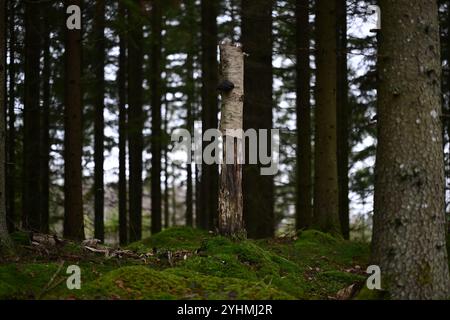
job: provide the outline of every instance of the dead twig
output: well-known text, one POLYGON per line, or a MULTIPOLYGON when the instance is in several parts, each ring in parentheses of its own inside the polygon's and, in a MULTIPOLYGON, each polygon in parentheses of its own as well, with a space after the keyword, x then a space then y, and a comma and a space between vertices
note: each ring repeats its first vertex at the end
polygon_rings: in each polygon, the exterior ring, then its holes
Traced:
POLYGON ((54 281, 61 271, 63 267, 65 262, 63 261, 61 261, 56 272, 53 275, 47 284, 43 289, 39 295, 37 296, 37 300, 40 300, 43 295, 47 292, 48 292, 50 288, 54 281))

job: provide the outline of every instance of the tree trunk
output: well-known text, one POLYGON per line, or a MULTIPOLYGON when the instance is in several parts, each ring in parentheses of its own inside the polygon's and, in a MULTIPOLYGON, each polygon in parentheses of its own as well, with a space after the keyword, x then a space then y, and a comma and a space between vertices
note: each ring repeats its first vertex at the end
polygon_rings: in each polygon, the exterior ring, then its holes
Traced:
POLYGON ((44 36, 43 45, 43 73, 42 71, 43 90, 41 120, 41 154, 40 159, 41 166, 40 170, 41 176, 41 197, 40 201, 41 219, 41 232, 47 234, 49 233, 49 205, 50 171, 49 165, 50 159, 50 150, 51 146, 50 137, 50 105, 51 101, 50 90, 51 65, 50 46, 50 24, 49 13, 50 15, 52 5, 50 3, 46 5, 46 12, 44 13, 43 28, 44 36))
POLYGON ((105 0, 96 0, 95 5, 95 9, 93 31, 93 38, 95 42, 95 46, 93 64, 93 71, 95 75, 94 88, 94 134, 94 161, 95 165, 94 172, 94 237, 103 242, 104 240, 104 172, 103 168, 104 164, 104 106, 105 84, 104 67, 105 69, 105 37, 104 33, 105 25, 105 0))
POLYGON ((177 224, 177 203, 176 192, 177 188, 176 187, 176 183, 175 179, 172 179, 172 192, 171 196, 172 196, 171 202, 172 208, 172 227, 175 227, 177 224))
POLYGON ((7 185, 8 187, 6 191, 7 195, 6 203, 7 207, 7 219, 8 229, 11 233, 15 229, 16 215, 16 208, 15 204, 16 198, 16 150, 15 146, 16 142, 16 134, 15 123, 16 119, 15 110, 15 98, 16 76, 15 60, 16 46, 15 18, 16 16, 15 11, 16 1, 9 1, 9 50, 10 62, 8 66, 9 76, 8 119, 7 152, 7 185))
POLYGON ((152 155, 151 164, 151 230, 152 234, 160 232, 162 228, 162 207, 161 200, 162 196, 161 189, 161 169, 162 147, 162 139, 163 139, 161 127, 161 78, 162 56, 162 2, 159 0, 152 0, 151 27, 151 67, 150 83, 151 97, 152 123, 151 150, 152 155))
POLYGON ((339 0, 337 6, 337 61, 337 152, 338 174, 339 213, 341 230, 344 239, 350 239, 349 212, 349 180, 348 176, 349 172, 349 121, 348 98, 348 82, 347 59, 347 4, 346 0, 339 0))
MULTIPOLYGON (((201 0, 201 39, 202 55, 201 59, 202 71, 202 88, 201 92, 202 100, 202 129, 203 133, 209 129, 217 129, 218 125, 217 117, 218 113, 217 87, 218 81, 217 45, 218 41, 217 34, 217 25, 216 21, 218 12, 218 6, 217 1, 201 0)), ((218 169, 216 164, 211 165, 202 164, 201 168, 200 213, 197 219, 197 224, 198 228, 213 230, 217 221, 218 169)), ((203 142, 202 149, 203 150, 210 142, 203 142)))
POLYGON ((381 267, 383 289, 388 290, 393 299, 447 299, 450 295, 450 284, 446 245, 444 202, 444 176, 441 127, 440 86, 441 71, 438 14, 437 3, 423 0, 403 1, 391 1, 381 0, 380 5, 382 13, 382 27, 379 46, 378 123, 378 141, 376 171, 374 209, 374 224, 372 246, 373 262, 381 267))
POLYGON ((314 184, 314 206, 313 225, 319 230, 336 234, 340 233, 337 165, 336 92, 337 77, 336 40, 336 0, 323 0, 317 2, 317 53, 316 62, 317 66, 316 77, 316 114, 315 118, 316 126, 314 171, 315 175, 314 184))
POLYGON ((242 170, 242 161, 239 161, 241 155, 241 151, 243 139, 242 135, 233 134, 233 130, 242 130, 243 126, 243 108, 244 86, 244 56, 241 48, 228 42, 225 42, 220 45, 220 56, 221 62, 220 69, 223 80, 227 80, 234 84, 234 89, 228 92, 222 91, 222 99, 220 128, 223 138, 223 162, 221 166, 219 193, 219 213, 218 226, 219 234, 226 236, 237 236, 245 232, 243 222, 242 170), (231 164, 228 159, 233 159, 231 164))
MULTIPOLYGON (((127 54, 126 50, 127 42, 124 33, 124 29, 120 28, 119 31, 119 45, 120 49, 119 58, 118 83, 119 103, 119 187, 119 240, 121 245, 125 245, 128 241, 127 216, 127 179, 126 170, 127 134, 126 130, 127 122, 127 111, 126 107, 127 101, 126 92, 127 88, 126 83, 126 78, 127 74, 126 69, 127 54)), ((125 6, 122 1, 119 1, 119 19, 126 18, 126 11, 125 6)))
MULTIPOLYGON (((246 58, 244 75, 245 79, 244 130, 253 129, 272 129, 272 29, 272 0, 243 0, 242 5, 242 42, 244 51, 250 55, 246 58)), ((243 173, 244 216, 246 229, 250 238, 268 238, 273 236, 275 227, 274 214, 274 185, 273 176, 264 176, 260 174, 261 165, 245 165, 243 173)), ((270 135, 268 135, 268 145, 270 145, 270 135)))
MULTIPOLYGON (((168 151, 167 144, 165 144, 164 147, 164 195, 163 193, 164 201, 163 213, 164 215, 164 228, 166 229, 170 227, 169 206, 169 199, 168 170, 168 151)), ((168 103, 166 100, 164 104, 165 105, 164 122, 164 128, 165 132, 168 132, 168 103)))
MULTIPOLYGON (((447 5, 447 56, 445 57, 447 60, 447 68, 448 72, 447 81, 448 91, 450 94, 450 1, 447 5)), ((447 141, 449 144, 448 159, 446 164, 450 169, 450 118, 447 117, 445 123, 443 127, 443 134, 445 137, 445 130, 447 133, 447 141)), ((448 223, 447 226, 448 232, 450 232, 450 218, 449 220, 450 214, 449 202, 446 198, 445 209, 448 223)), ((446 189, 449 183, 450 177, 450 170, 446 171, 445 184, 446 189)), ((450 95, 447 102, 446 114, 450 114, 450 95)), ((443 139, 444 150, 446 142, 445 139, 443 139)), ((445 109, 445 106, 442 107, 445 109)), ((444 101, 444 99, 441 100, 444 101)))
POLYGON ((128 18, 128 27, 129 31, 128 44, 128 102, 129 106, 128 115, 129 162, 129 211, 130 215, 129 220, 129 241, 133 242, 141 239, 142 227, 142 195, 143 191, 142 182, 142 175, 143 163, 142 159, 143 147, 143 134, 142 134, 144 122, 143 105, 143 91, 142 87, 143 81, 143 55, 142 46, 143 42, 142 9, 139 0, 135 0, 129 7, 128 18))
POLYGON ((1 0, 0 3, 0 249, 11 246, 11 242, 8 233, 6 217, 6 187, 5 183, 6 181, 5 177, 6 149, 6 109, 5 111, 6 103, 6 49, 7 51, 6 30, 6 8, 7 8, 5 0, 1 0))
POLYGON ((40 133, 40 55, 41 45, 40 41, 41 33, 40 9, 41 4, 40 1, 34 1, 30 0, 25 3, 25 88, 24 99, 23 132, 24 137, 23 148, 23 175, 24 179, 23 184, 23 228, 35 231, 40 231, 41 224, 40 213, 40 161, 40 145, 39 141, 40 133))
MULTIPOLYGON (((187 115, 186 120, 186 125, 187 129, 193 136, 193 105, 195 96, 194 63, 195 45, 194 31, 189 34, 190 38, 188 42, 189 47, 187 50, 187 56, 185 65, 186 71, 186 111, 187 115)), ((186 187, 186 225, 193 228, 193 194, 192 171, 192 164, 188 162, 186 169, 187 178, 186 187)), ((186 2, 186 15, 189 20, 189 24, 185 27, 194 28, 196 22, 195 19, 195 1, 190 0, 186 2)))
POLYGON ((297 1, 296 10, 296 55, 297 63, 296 67, 297 77, 297 171, 297 207, 296 226, 297 230, 306 229, 310 227, 312 219, 312 172, 311 127, 310 84, 311 71, 310 70, 310 38, 309 15, 309 0, 297 1))
MULTIPOLYGON (((84 239, 83 205, 82 190, 82 169, 81 165, 82 159, 82 98, 81 79, 82 41, 81 30, 70 30, 66 29, 65 50, 65 104, 64 125, 65 129, 64 144, 64 162, 65 166, 64 179, 64 204, 65 208, 64 225, 64 237, 69 239, 78 240, 84 239)), ((67 0, 66 6, 74 5, 81 6, 81 0, 67 0)))

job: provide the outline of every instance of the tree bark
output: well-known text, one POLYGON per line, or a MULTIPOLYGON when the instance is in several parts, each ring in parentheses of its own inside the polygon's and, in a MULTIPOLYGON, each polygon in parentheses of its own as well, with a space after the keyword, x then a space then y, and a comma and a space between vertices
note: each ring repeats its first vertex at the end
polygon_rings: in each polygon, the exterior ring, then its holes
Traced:
POLYGON ((346 0, 339 0, 337 6, 337 61, 337 151, 338 173, 339 216, 341 229, 344 239, 350 239, 349 211, 349 180, 348 176, 349 172, 349 124, 348 93, 347 49, 347 4, 346 0))
POLYGON ((143 194, 142 180, 143 160, 142 162, 143 144, 143 134, 142 134, 144 122, 143 105, 143 91, 142 87, 143 81, 143 55, 142 46, 143 42, 142 9, 140 0, 136 0, 129 5, 128 20, 128 27, 129 31, 128 44, 128 102, 129 106, 128 115, 129 162, 129 211, 130 215, 129 220, 129 241, 133 242, 141 239, 142 227, 142 192, 143 194))
POLYGON ((160 232, 162 228, 162 205, 161 200, 162 196, 161 189, 161 169, 162 147, 162 139, 163 139, 161 127, 161 78, 162 56, 162 2, 159 0, 152 0, 151 23, 151 70, 150 81, 151 99, 152 121, 151 150, 152 156, 151 165, 151 230, 152 234, 160 232))
POLYGON ((315 118, 316 126, 314 171, 315 175, 314 184, 314 202, 313 225, 319 230, 336 234, 340 233, 337 163, 336 94, 337 75, 336 42, 336 0, 319 0, 317 4, 317 52, 316 61, 317 65, 316 78, 316 113, 315 118))
MULTIPOLYGON (((193 106, 195 95, 194 69, 195 39, 195 35, 192 31, 189 36, 190 38, 188 42, 189 47, 187 50, 187 56, 185 65, 186 69, 186 111, 187 115, 186 120, 186 125, 187 129, 193 136, 193 106)), ((192 171, 192 164, 188 162, 186 169, 187 178, 186 187, 186 225, 193 228, 193 194, 192 171)), ((186 2, 186 15, 189 23, 185 26, 188 28, 192 28, 196 25, 195 16, 195 1, 190 0, 186 2)))
POLYGON ((310 70, 310 38, 309 15, 309 0, 297 1, 296 8, 296 45, 297 49, 296 54, 297 63, 296 67, 297 77, 297 171, 297 205, 296 226, 297 230, 306 229, 310 227, 312 219, 312 172, 311 127, 310 84, 311 71, 310 70))
POLYGON ((40 91, 40 61, 41 45, 40 41, 41 33, 41 23, 40 19, 41 5, 39 1, 34 1, 30 0, 25 3, 25 84, 24 103, 23 126, 23 175, 24 179, 23 184, 23 213, 22 220, 24 228, 35 231, 40 231, 41 224, 40 213, 40 163, 38 159, 40 159, 40 91))
POLYGON ((15 123, 16 119, 15 110, 15 99, 16 77, 16 67, 15 63, 16 49, 16 32, 15 34, 16 1, 9 1, 9 15, 8 13, 9 21, 9 52, 10 62, 8 66, 9 75, 8 104, 8 120, 7 143, 7 187, 6 204, 8 229, 11 233, 15 229, 16 215, 16 208, 15 204, 16 198, 16 150, 15 146, 16 142, 16 134, 15 123))
POLYGON ((178 204, 177 203, 176 192, 177 188, 176 187, 176 183, 175 179, 172 179, 172 192, 171 196, 172 214, 172 218, 171 216, 172 222, 172 227, 176 227, 177 223, 177 208, 178 204))
MULTIPOLYGON (((127 50, 126 48, 127 44, 126 37, 123 29, 119 29, 119 45, 120 49, 119 58, 118 83, 119 103, 119 184, 118 188, 119 198, 119 240, 121 245, 125 245, 128 241, 127 208, 127 179, 126 168, 127 138, 127 111, 126 106, 127 102, 126 91, 127 90, 126 81, 127 74, 126 69, 127 50)), ((119 1, 119 19, 126 18, 126 11, 125 6, 122 1, 119 1)))
MULTIPOLYGON (((245 79, 244 124, 244 130, 251 129, 272 129, 273 106, 272 95, 272 4, 272 0, 242 0, 242 42, 244 50, 249 56, 246 58, 244 75, 245 79)), ((243 177, 244 219, 249 238, 268 238, 273 236, 275 228, 274 213, 274 185, 273 176, 264 176, 260 174, 261 165, 244 165, 243 177)), ((268 145, 270 145, 270 135, 268 135, 268 145)))
POLYGON ((423 0, 401 1, 392 1, 380 0, 382 14, 382 29, 380 35, 378 69, 379 74, 378 93, 378 142, 375 181, 374 224, 372 244, 373 262, 381 267, 383 289, 388 290, 392 299, 447 299, 450 295, 450 284, 446 245, 444 202, 444 176, 441 127, 440 84, 441 75, 438 12, 436 2, 423 0))
POLYGON ((223 138, 223 162, 221 166, 219 193, 219 213, 218 226, 219 234, 226 236, 238 236, 245 232, 243 221, 242 171, 242 161, 238 161, 240 160, 243 136, 233 134, 232 130, 242 130, 243 126, 244 72, 244 56, 241 48, 228 42, 225 42, 220 45, 220 57, 221 63, 220 67, 222 78, 234 84, 234 88, 229 92, 221 92, 222 96, 221 117, 220 128, 223 138), (233 163, 227 161, 232 157, 233 163))
MULTIPOLYGON (((188 163, 186 168, 187 180, 186 184, 187 188, 186 191, 186 225, 192 228, 193 224, 193 195, 192 172, 192 164, 188 163)), ((187 127, 190 132, 193 133, 192 108, 192 98, 193 92, 188 92, 187 105, 187 127)), ((191 84, 187 84, 188 87, 193 86, 192 72, 192 68, 187 67, 190 69, 188 71, 189 75, 188 75, 190 83, 191 84)), ((192 56, 187 59, 191 61, 186 63, 192 65, 192 56)), ((190 88, 189 91, 193 91, 190 88)))
POLYGON ((6 37, 7 32, 6 31, 6 0, 1 0, 0 3, 0 250, 11 245, 7 227, 6 214, 6 181, 5 177, 6 151, 6 109, 5 111, 6 103, 6 52, 7 48, 6 37))
MULTIPOLYGON (((164 146, 164 195, 163 193, 164 201, 163 211, 164 217, 164 228, 166 229, 170 227, 169 204, 169 195, 168 174, 169 176, 168 167, 168 153, 167 142, 164 146)), ((165 111, 164 114, 164 131, 168 133, 168 106, 169 108, 168 102, 164 100, 165 111)))
MULTIPOLYGON (((217 87, 218 81, 217 45, 218 41, 217 32, 217 25, 216 21, 218 13, 218 6, 217 1, 201 0, 201 41, 202 55, 201 59, 202 71, 202 88, 201 92, 202 100, 202 110, 201 114, 202 120, 202 129, 203 133, 209 129, 217 129, 218 125, 217 117, 218 113, 217 87)), ((217 222, 218 180, 218 166, 214 164, 212 165, 202 164, 201 168, 200 213, 197 219, 197 227, 208 230, 214 229, 217 222)), ((202 151, 210 143, 208 142, 203 142, 202 151)))
MULTIPOLYGON (((447 68, 448 72, 447 79, 447 84, 448 88, 447 92, 450 92, 450 72, 449 68, 450 64, 450 1, 447 5, 447 18, 446 16, 447 22, 447 56, 442 58, 446 58, 447 62, 447 68)), ((446 145, 445 136, 445 132, 447 132, 447 142, 450 144, 450 118, 447 118, 443 127, 443 136, 444 134, 443 144, 444 150, 446 145)), ((450 214, 449 205, 450 205, 449 201, 448 202, 446 198, 445 209, 448 223, 447 224, 447 232, 450 232, 450 220, 448 219, 450 214)), ((447 106, 443 105, 443 109, 444 109, 446 113, 450 114, 450 96, 447 102, 447 106)), ((445 184, 446 189, 450 178, 450 170, 446 171, 445 184)), ((450 167, 450 145, 449 149, 448 159, 446 165, 450 167)), ((444 101, 444 98, 441 99, 444 101)), ((444 152, 445 155, 445 149, 444 152)))
POLYGON ((104 114, 105 76, 104 77, 105 59, 105 37, 104 33, 105 29, 105 0, 96 0, 95 5, 95 9, 93 31, 93 37, 96 49, 94 51, 93 67, 95 75, 94 88, 94 161, 95 165, 94 172, 94 237, 103 242, 104 240, 104 172, 103 168, 104 164, 104 114))
POLYGON ((43 26, 43 66, 42 77, 43 87, 41 121, 41 153, 40 160, 41 166, 40 170, 41 188, 40 212, 41 216, 41 232, 47 234, 49 233, 49 205, 50 183, 50 167, 49 169, 51 141, 50 140, 50 119, 51 87, 50 83, 51 71, 50 40, 50 24, 49 13, 50 15, 52 5, 50 3, 46 5, 46 12, 44 13, 43 26))
MULTIPOLYGON (((68 239, 81 240, 85 237, 84 229, 82 187, 82 169, 81 165, 82 157, 82 92, 81 83, 82 41, 81 30, 70 30, 66 29, 65 50, 65 99, 64 122, 65 131, 64 144, 64 161, 65 165, 64 178, 64 204, 65 208, 64 225, 64 237, 68 239)), ((66 0, 66 6, 75 5, 81 6, 81 0, 66 0)))

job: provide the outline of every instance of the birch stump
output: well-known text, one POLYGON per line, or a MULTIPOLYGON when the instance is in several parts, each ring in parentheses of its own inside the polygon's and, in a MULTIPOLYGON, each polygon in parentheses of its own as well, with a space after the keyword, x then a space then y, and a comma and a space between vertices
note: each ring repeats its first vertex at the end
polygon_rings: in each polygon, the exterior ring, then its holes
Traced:
POLYGON ((240 46, 234 45, 229 41, 225 40, 220 46, 220 62, 221 83, 219 86, 222 98, 220 129, 223 139, 223 160, 221 166, 218 206, 219 204, 219 216, 218 227, 220 235, 229 236, 238 236, 244 233, 243 216, 242 175, 242 162, 240 158, 242 154, 242 143, 244 82, 244 55, 240 46))

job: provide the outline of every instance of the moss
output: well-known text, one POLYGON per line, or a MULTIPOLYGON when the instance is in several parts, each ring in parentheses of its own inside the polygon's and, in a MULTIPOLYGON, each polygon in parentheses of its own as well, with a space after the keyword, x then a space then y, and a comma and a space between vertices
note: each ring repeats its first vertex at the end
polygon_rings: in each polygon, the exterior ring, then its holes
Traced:
MULTIPOLYGON (((308 299, 325 299, 336 294, 339 290, 359 281, 364 277, 354 272, 359 264, 361 270, 367 264, 369 249, 367 244, 347 241, 340 238, 335 238, 328 234, 312 230, 301 232, 295 241, 264 240, 259 242, 262 247, 276 254, 276 256, 281 257, 293 264, 300 272, 301 279, 300 283, 294 281, 295 285, 299 284, 304 294, 308 299), (346 271, 351 269, 352 273, 346 271)), ((299 274, 290 270, 287 276, 288 281, 292 274, 299 274)), ((282 264, 284 268, 288 268, 288 265, 282 264)))
POLYGON ((369 251, 369 247, 366 243, 360 242, 353 242, 344 240, 341 238, 335 238, 328 234, 313 230, 309 230, 307 231, 301 232, 294 244, 295 248, 299 253, 300 255, 311 256, 318 256, 318 255, 327 257, 329 261, 333 261, 335 263, 349 265, 357 263, 366 264, 368 261, 369 251))
POLYGON ((29 263, 27 264, 9 264, 0 266, 0 299, 33 299, 37 298, 58 268, 58 263, 29 263))
POLYGON ((145 253, 154 248, 172 250, 194 250, 200 247, 203 239, 211 237, 207 232, 196 229, 183 227, 177 227, 165 230, 149 238, 133 243, 128 246, 128 249, 141 253, 145 253))
MULTIPOLYGON (((332 262, 321 259, 320 253, 331 252, 341 245, 354 245, 349 242, 345 242, 327 235, 316 232, 306 232, 304 237, 295 242, 284 243, 274 246, 266 241, 253 241, 249 240, 234 242, 228 239, 217 237, 206 241, 202 247, 202 255, 194 257, 182 263, 182 267, 188 270, 194 270, 201 273, 221 277, 230 277, 261 282, 272 285, 299 299, 316 298, 326 298, 333 290, 337 291, 361 279, 359 275, 342 272, 320 274, 324 269, 335 270, 337 266, 332 262), (316 261, 320 261, 320 271, 310 274, 311 267, 316 267, 316 261)), ((347 254, 352 254, 356 252, 352 247, 347 254)), ((359 255, 364 253, 356 250, 359 255)), ((344 260, 348 260, 347 256, 344 260)))
POLYGON ((334 244, 341 242, 341 238, 334 237, 333 235, 319 231, 315 230, 307 230, 305 231, 300 231, 298 235, 298 242, 309 243, 334 244))
MULTIPOLYGON (((65 282, 67 278, 66 270, 69 265, 75 264, 80 266, 82 283, 84 284, 97 279, 107 273, 120 267, 122 262, 113 260, 105 260, 101 261, 91 261, 69 262, 64 263, 58 274, 57 272, 60 266, 59 262, 41 263, 11 263, 0 266, 0 299, 37 299, 48 294, 44 289, 49 283, 51 291, 62 289, 66 290, 65 282), (53 276, 54 280, 50 283, 53 276)), ((127 261, 126 264, 132 264, 136 262, 127 261)))
POLYGON ((365 285, 353 300, 388 300, 390 299, 389 294, 387 291, 379 290, 369 290, 365 285))
POLYGON ((16 231, 10 234, 11 239, 15 244, 20 245, 26 245, 30 244, 30 237, 29 233, 16 231))
POLYGON ((417 282, 419 285, 423 287, 428 286, 432 283, 432 276, 431 274, 432 272, 430 264, 426 261, 423 261, 421 267, 419 267, 420 271, 418 272, 416 276, 417 282))
MULTIPOLYGON (((234 279, 206 276, 184 270, 174 269, 163 271, 157 271, 144 266, 135 266, 120 268, 110 272, 96 280, 85 285, 82 290, 69 294, 68 298, 89 299, 126 299, 149 300, 198 299, 293 299, 288 295, 279 291, 272 287, 240 280, 234 279)), ((64 292, 59 292, 60 297, 64 292)))
POLYGON ((69 243, 51 254, 53 258, 63 256, 67 258, 65 266, 55 279, 51 289, 43 294, 43 289, 57 270, 59 263, 44 261, 46 256, 30 261, 29 253, 18 263, 11 263, 0 267, 0 298, 17 299, 42 297, 48 299, 190 299, 323 299, 336 295, 338 291, 360 281, 363 276, 355 274, 355 270, 363 270, 368 258, 368 244, 351 242, 316 231, 304 231, 295 239, 243 240, 237 241, 189 228, 173 228, 131 245, 127 248, 143 253, 155 251, 159 252, 145 260, 119 258, 105 259, 104 256, 87 252, 80 246, 74 243, 69 243), (65 285, 66 276, 65 271, 68 264, 78 264, 82 271, 82 290, 69 291, 65 285), (170 262, 165 255, 170 250, 174 257, 170 262))

